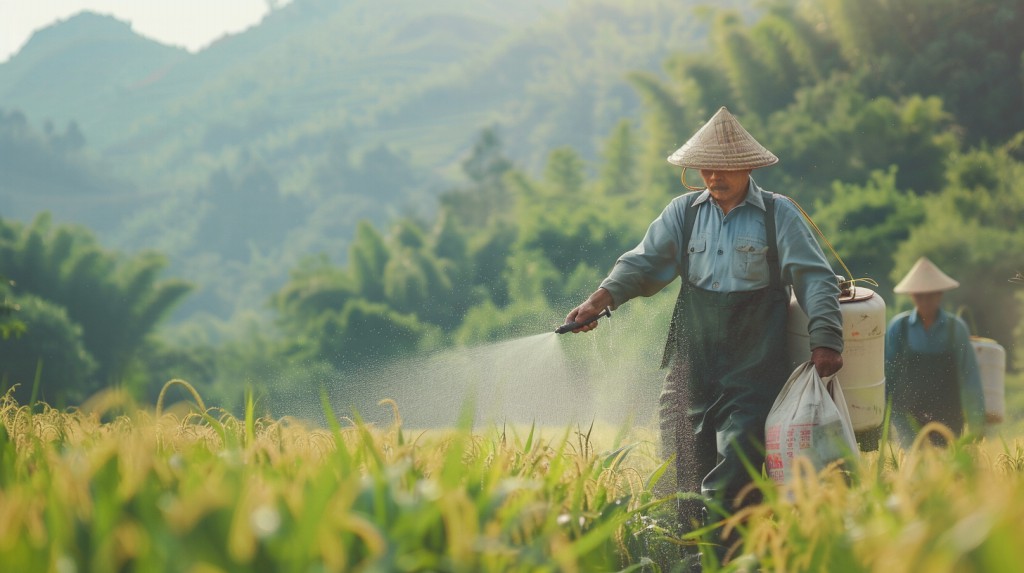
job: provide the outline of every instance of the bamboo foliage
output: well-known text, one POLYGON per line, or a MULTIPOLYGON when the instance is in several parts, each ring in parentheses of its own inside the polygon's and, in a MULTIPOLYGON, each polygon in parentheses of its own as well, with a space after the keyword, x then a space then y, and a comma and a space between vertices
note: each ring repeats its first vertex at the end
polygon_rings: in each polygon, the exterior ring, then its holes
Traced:
MULTIPOLYGON (((159 279, 159 275, 168 262, 163 256, 150 253, 127 257, 102 249, 87 230, 66 226, 54 227, 48 214, 43 213, 28 225, 0 221, 7 231, 0 240, 0 266, 15 284, 10 292, 15 298, 26 292, 66 312, 68 320, 81 327, 81 339, 87 351, 97 362, 96 378, 104 383, 122 381, 128 374, 129 364, 144 345, 146 337, 158 323, 193 287, 183 281, 159 279)), ((57 391, 50 396, 57 399, 64 393, 60 386, 72 382, 51 378, 47 369, 42 372, 46 382, 57 391)), ((26 337, 32 337, 32 324, 26 323, 26 337)), ((31 384, 32 380, 15 380, 11 383, 31 384)))

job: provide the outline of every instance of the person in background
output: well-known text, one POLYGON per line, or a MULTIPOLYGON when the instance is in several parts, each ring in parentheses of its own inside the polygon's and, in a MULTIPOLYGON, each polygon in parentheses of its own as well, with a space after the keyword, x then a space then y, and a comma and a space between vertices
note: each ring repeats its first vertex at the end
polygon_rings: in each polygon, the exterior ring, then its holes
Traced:
MULTIPOLYGON (((681 276, 681 287, 672 318, 662 366, 671 365, 660 400, 660 426, 663 458, 673 460, 660 485, 685 492, 699 493, 698 500, 680 501, 678 517, 685 528, 720 520, 717 507, 730 511, 759 500, 753 496, 739 497, 751 477, 743 463, 747 460, 756 471, 764 464, 764 429, 768 412, 791 372, 786 349, 786 328, 790 286, 808 316, 811 359, 822 378, 836 373, 842 366, 843 335, 837 279, 796 205, 782 196, 762 190, 750 176, 752 170, 774 164, 779 159, 760 145, 724 106, 667 160, 684 170, 697 169, 707 188, 676 197, 651 224, 640 244, 620 257, 598 289, 567 315, 566 322, 584 322, 608 308, 617 308, 636 296, 651 296, 681 276)), ((720 560, 735 538, 718 545, 716 552, 720 560)), ((597 327, 597 320, 572 331, 585 333, 597 327)), ((701 556, 690 554, 684 557, 692 563, 701 556)))
MULTIPOLYGON (((921 257, 893 291, 899 294, 910 294, 915 309, 898 314, 888 324, 885 341, 885 360, 886 394, 892 405, 892 424, 902 447, 909 448, 921 426, 932 421, 943 423, 958 437, 963 434, 965 425, 975 432, 983 431, 985 417, 983 392, 977 360, 969 339, 969 331, 963 320, 940 309, 943 292, 959 287, 959 282, 948 276, 926 257, 921 257)), ((940 444, 945 441, 936 434, 931 434, 932 443, 940 444)))

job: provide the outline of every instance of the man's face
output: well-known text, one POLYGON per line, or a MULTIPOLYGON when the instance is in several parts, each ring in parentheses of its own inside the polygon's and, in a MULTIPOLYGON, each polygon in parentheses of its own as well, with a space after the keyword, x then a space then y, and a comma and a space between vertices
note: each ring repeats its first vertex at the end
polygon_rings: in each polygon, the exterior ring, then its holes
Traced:
POLYGON ((723 170, 701 169, 700 174, 706 186, 716 200, 723 198, 741 195, 746 192, 748 186, 750 170, 723 170))
POLYGON ((915 307, 919 313, 929 317, 934 315, 939 308, 943 294, 942 292, 930 292, 926 293, 910 293, 915 307))

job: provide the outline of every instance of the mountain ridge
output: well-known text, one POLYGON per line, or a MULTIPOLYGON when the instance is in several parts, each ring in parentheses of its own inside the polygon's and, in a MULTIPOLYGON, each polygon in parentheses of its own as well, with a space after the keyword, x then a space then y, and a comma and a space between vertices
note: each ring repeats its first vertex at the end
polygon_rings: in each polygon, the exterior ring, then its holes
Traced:
MULTIPOLYGON (((223 37, 195 54, 139 37, 125 23, 106 16, 84 16, 43 31, 0 69, 0 109, 19 110, 35 125, 76 123, 86 141, 81 160, 95 159, 95 171, 128 184, 109 189, 112 198, 137 190, 137 201, 105 201, 104 220, 117 224, 95 230, 105 242, 122 249, 159 248, 171 257, 176 272, 204 277, 229 259, 243 265, 249 252, 237 245, 255 244, 250 261, 270 257, 283 272, 304 253, 322 251, 342 259, 356 222, 366 219, 378 225, 399 214, 431 212, 437 193, 459 184, 461 159, 484 128, 495 127, 502 133, 506 155, 528 169, 539 170, 552 149, 570 145, 588 161, 597 161, 602 140, 619 120, 638 122, 639 101, 625 77, 636 69, 658 72, 668 53, 699 46, 708 23, 688 13, 700 1, 641 0, 630 2, 524 0, 516 4, 450 0, 404 7, 368 1, 293 0, 245 31, 223 37), (268 205, 264 232, 250 238, 251 224, 234 234, 221 231, 241 211, 254 204, 268 205), (92 27, 93 39, 113 38, 118 49, 73 51, 81 32, 92 27), (58 66, 40 67, 36 56, 45 53, 76 54, 58 66), (43 84, 25 84, 26 73, 39 73, 43 84), (207 261, 200 272, 188 267, 198 258, 207 261)), ((22 192, 13 218, 28 219, 51 204, 22 192)), ((21 185, 46 175, 36 172, 8 179, 21 185)))

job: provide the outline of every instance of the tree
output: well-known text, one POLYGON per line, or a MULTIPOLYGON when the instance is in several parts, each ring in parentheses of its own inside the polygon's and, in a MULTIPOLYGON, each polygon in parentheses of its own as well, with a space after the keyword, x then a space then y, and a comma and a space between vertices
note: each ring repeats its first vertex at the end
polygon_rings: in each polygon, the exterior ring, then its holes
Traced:
POLYGON ((766 133, 761 141, 783 159, 778 166, 766 171, 762 183, 769 183, 769 188, 782 190, 800 200, 814 200, 834 181, 856 182, 868 180, 872 171, 887 171, 892 164, 897 166, 895 186, 922 194, 940 190, 944 185, 945 161, 960 145, 952 118, 943 108, 940 99, 913 97, 898 101, 884 97, 868 100, 851 88, 856 83, 838 76, 826 82, 800 92, 794 105, 773 115, 760 132, 766 133))
POLYGON ((133 358, 146 343, 146 337, 166 315, 193 287, 181 280, 157 278, 168 263, 163 256, 148 252, 128 257, 103 249, 91 233, 80 228, 63 226, 52 229, 49 214, 43 213, 27 226, 0 220, 0 227, 7 227, 0 235, 0 266, 18 286, 19 292, 34 295, 66 310, 69 320, 81 326, 84 348, 96 361, 95 377, 103 384, 123 381, 128 374, 127 369, 133 358))
POLYGON ((682 144, 684 135, 691 132, 699 120, 695 118, 695 111, 681 104, 673 92, 661 79, 650 73, 635 73, 629 76, 631 83, 638 92, 645 104, 644 125, 644 140, 646 144, 641 151, 640 167, 641 171, 641 186, 648 191, 650 203, 664 203, 665 199, 677 193, 679 189, 679 172, 664 160, 682 144))
POLYGON ((19 385, 13 396, 22 404, 29 404, 33 396, 54 406, 80 403, 103 387, 93 375, 98 365, 83 345, 83 328, 71 320, 64 308, 37 296, 25 295, 15 299, 19 310, 19 317, 25 326, 23 334, 0 342, 0 379, 5 381, 5 385, 19 385), (38 372, 40 384, 34 386, 38 372))
MULTIPOLYGON (((831 201, 815 200, 814 219, 836 249, 852 275, 850 279, 869 278, 879 283, 876 288, 884 300, 893 301, 889 280, 894 271, 893 245, 901 244, 924 219, 924 202, 912 193, 899 190, 896 185, 896 167, 886 172, 875 171, 864 185, 833 182, 831 201)), ((838 265, 835 270, 842 272, 838 265)))
POLYGON ((782 55, 773 36, 762 36, 760 47, 752 40, 750 32, 743 27, 739 15, 723 11, 715 20, 711 33, 715 53, 720 57, 724 72, 732 87, 732 99, 738 103, 737 113, 751 113, 766 116, 773 111, 782 108, 792 97, 792 87, 785 83, 786 78, 781 75, 781 60, 775 63, 774 69, 765 59, 782 55))
POLYGON ((428 339, 432 329, 418 321, 414 316, 397 312, 383 304, 354 299, 346 303, 345 307, 339 311, 328 311, 317 318, 311 326, 312 338, 316 344, 314 353, 342 371, 358 368, 366 364, 384 361, 411 353, 417 349, 422 342, 428 339))
POLYGON ((21 309, 10 297, 10 288, 14 283, 0 275, 0 305, 0 339, 5 340, 19 336, 24 332, 25 327, 23 322, 13 317, 14 313, 21 309))
POLYGON ((513 170, 514 164, 504 155, 503 144, 496 128, 492 127, 482 131, 472 146, 468 156, 461 163, 462 171, 470 183, 464 188, 456 188, 443 193, 440 198, 441 206, 446 216, 462 227, 470 230, 488 227, 496 221, 507 217, 513 199, 509 196, 505 182, 506 175, 513 170))
POLYGON ((637 177, 636 154, 633 131, 628 120, 622 120, 615 127, 605 144, 600 169, 600 187, 603 196, 624 196, 635 192, 637 185, 637 177))
POLYGON ((1024 0, 903 0, 896 2, 881 0, 823 0, 802 3, 802 15, 838 42, 848 70, 866 70, 864 88, 868 96, 885 95, 896 98, 917 94, 939 96, 965 129, 966 142, 973 144, 983 141, 1001 142, 1013 135, 1024 122, 1024 85, 1020 58, 1024 52, 1024 36, 1018 33, 1024 18, 1024 0))
POLYGON ((378 302, 383 301, 385 296, 384 287, 384 273, 391 255, 383 237, 368 221, 363 220, 357 225, 356 236, 349 250, 349 271, 351 282, 356 293, 368 300, 378 302))
POLYGON ((217 253, 227 260, 249 261, 254 248, 264 251, 275 248, 283 243, 289 230, 301 225, 308 215, 307 209, 294 197, 282 196, 277 180, 267 168, 255 160, 250 165, 243 167, 237 175, 222 169, 211 175, 208 184, 199 192, 203 208, 196 216, 200 217, 198 229, 193 239, 195 245, 200 246, 203 251, 217 253))
POLYGON ((352 276, 343 269, 331 264, 325 255, 304 257, 291 272, 289 281, 271 297, 271 306, 275 309, 279 322, 288 331, 299 334, 303 326, 326 310, 343 308, 349 300, 360 295, 352 276))

